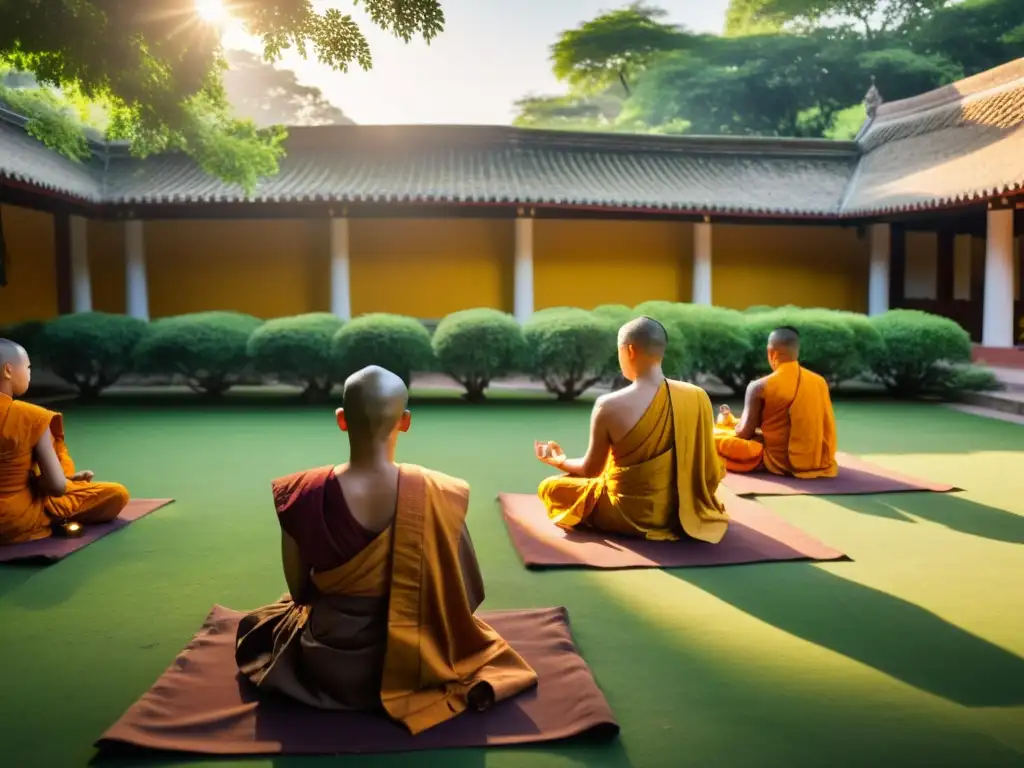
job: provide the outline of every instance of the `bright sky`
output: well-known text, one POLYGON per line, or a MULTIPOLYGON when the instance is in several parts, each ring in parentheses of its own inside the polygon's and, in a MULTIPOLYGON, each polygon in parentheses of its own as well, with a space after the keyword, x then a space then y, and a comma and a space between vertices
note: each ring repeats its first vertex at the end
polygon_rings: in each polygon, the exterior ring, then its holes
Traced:
MULTIPOLYGON (((289 54, 281 64, 295 71, 300 82, 320 88, 328 98, 359 124, 508 124, 514 115, 513 101, 527 94, 557 93, 564 90, 551 74, 548 49, 560 33, 607 10, 627 6, 630 0, 441 0, 447 21, 445 31, 429 47, 419 39, 408 44, 384 34, 367 20, 361 25, 370 43, 375 65, 368 73, 358 68, 347 74, 336 73, 314 61, 306 61, 289 54)), ((655 0, 651 4, 669 10, 669 20, 695 31, 722 32, 728 0, 655 0)), ((313 0, 318 9, 334 6, 362 21, 366 17, 350 0, 313 0)), ((228 33, 224 41, 228 47, 245 47, 258 52, 258 46, 236 33, 228 33)))

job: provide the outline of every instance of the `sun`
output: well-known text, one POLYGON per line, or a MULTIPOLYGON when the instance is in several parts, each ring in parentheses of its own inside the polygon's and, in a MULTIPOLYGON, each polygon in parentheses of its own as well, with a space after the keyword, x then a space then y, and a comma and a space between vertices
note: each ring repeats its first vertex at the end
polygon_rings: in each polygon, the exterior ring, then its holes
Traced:
POLYGON ((209 23, 218 25, 227 21, 229 15, 223 0, 195 0, 196 12, 201 19, 209 23))

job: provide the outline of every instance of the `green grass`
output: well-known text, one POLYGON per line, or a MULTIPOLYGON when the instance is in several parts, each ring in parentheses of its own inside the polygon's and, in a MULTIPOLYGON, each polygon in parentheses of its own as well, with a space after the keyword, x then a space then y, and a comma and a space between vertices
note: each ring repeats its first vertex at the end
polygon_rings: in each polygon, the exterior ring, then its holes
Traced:
MULTIPOLYGON (((796 498, 767 501, 781 515, 855 558, 853 562, 818 565, 796 563, 682 570, 528 572, 518 563, 493 500, 498 491, 531 491, 547 471, 530 456, 532 439, 557 439, 573 453, 585 448, 588 405, 501 400, 478 407, 440 400, 414 406, 413 428, 400 444, 400 458, 466 478, 472 485, 470 522, 489 590, 485 609, 567 605, 577 642, 622 724, 621 738, 607 745, 563 745, 342 759, 349 766, 409 765, 518 767, 607 766, 1007 766, 1024 764, 1024 432, 1016 425, 972 417, 936 406, 847 401, 838 406, 841 447, 904 471, 948 481, 968 490, 961 494, 832 499, 796 498)), ((94 756, 91 744, 159 676, 199 626, 214 602, 245 610, 277 598, 284 588, 268 481, 291 471, 345 460, 347 448, 328 407, 304 408, 240 399, 216 408, 181 398, 161 402, 144 399, 65 409, 72 451, 82 466, 127 484, 135 496, 174 496, 177 503, 48 569, 0 567, 0 654, 5 666, 0 691, 0 765, 83 766, 94 756)), ((216 765, 313 766, 340 763, 335 757, 212 762, 216 765)), ((160 764, 205 763, 187 759, 160 764)))

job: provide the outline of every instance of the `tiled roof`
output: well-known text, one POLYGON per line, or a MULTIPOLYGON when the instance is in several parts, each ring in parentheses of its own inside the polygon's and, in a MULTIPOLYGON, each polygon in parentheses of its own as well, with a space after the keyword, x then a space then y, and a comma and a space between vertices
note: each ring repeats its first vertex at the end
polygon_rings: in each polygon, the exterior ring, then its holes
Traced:
MULTIPOLYGON (((418 202, 502 203, 697 212, 738 212, 767 215, 834 215, 856 161, 855 145, 826 142, 699 139, 591 135, 528 131, 512 128, 424 126, 393 127, 333 126, 293 129, 280 173, 259 186, 254 198, 261 201, 418 202)), ((210 178, 186 158, 161 156, 142 162, 127 158, 111 159, 107 178, 111 203, 243 201, 241 190, 210 178)))
MULTIPOLYGON (((260 184, 253 199, 266 202, 316 201, 511 204, 615 210, 792 217, 851 218, 938 207, 994 197, 1024 188, 1024 58, 996 69, 911 99, 882 105, 857 142, 765 138, 706 138, 539 131, 505 127, 455 126, 328 126, 291 128, 280 173, 260 184)), ((139 161, 120 145, 95 144, 97 158, 91 163, 74 163, 48 150, 0 113, 0 176, 83 200, 115 205, 246 201, 241 189, 210 177, 183 155, 162 155, 139 161)))
POLYGON ((913 98, 881 106, 873 122, 867 127, 859 141, 863 153, 842 209, 844 215, 882 214, 896 211, 919 210, 990 198, 1024 188, 1024 57, 984 73, 913 98))

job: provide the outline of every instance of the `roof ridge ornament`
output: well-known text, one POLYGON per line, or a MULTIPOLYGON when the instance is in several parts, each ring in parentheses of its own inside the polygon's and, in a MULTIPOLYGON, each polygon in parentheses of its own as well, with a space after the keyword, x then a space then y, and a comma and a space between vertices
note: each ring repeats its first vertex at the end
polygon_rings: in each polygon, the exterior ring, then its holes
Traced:
POLYGON ((871 84, 864 98, 864 104, 868 119, 873 119, 876 115, 879 108, 884 100, 876 85, 875 76, 871 74, 871 84))

